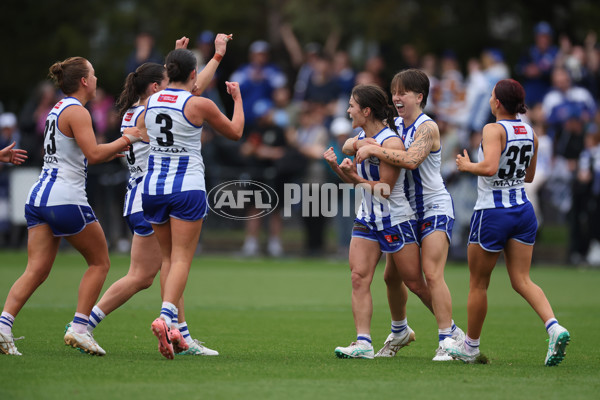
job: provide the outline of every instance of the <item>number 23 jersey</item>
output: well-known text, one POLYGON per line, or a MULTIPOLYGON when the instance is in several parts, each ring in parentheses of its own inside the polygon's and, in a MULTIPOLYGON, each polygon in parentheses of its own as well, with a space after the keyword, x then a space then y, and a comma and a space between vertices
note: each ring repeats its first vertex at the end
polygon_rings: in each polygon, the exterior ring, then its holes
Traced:
POLYGON ((58 102, 49 113, 46 120, 44 136, 44 164, 38 180, 32 187, 27 198, 27 204, 37 207, 52 206, 69 204, 78 205, 88 205, 86 192, 87 160, 74 138, 66 136, 59 129, 58 124, 61 113, 67 108, 74 105, 81 106, 80 101, 72 97, 66 97, 58 102))
MULTIPOLYGON (((506 134, 506 144, 500 156, 498 171, 491 177, 478 176, 478 197, 474 210, 494 208, 508 208, 529 202, 524 189, 524 181, 527 167, 529 166, 534 154, 534 135, 532 127, 520 120, 503 120, 496 122, 504 127, 506 134)), ((482 143, 479 148, 478 159, 481 163, 484 158, 482 143)))
POLYGON ((145 122, 150 142, 150 150, 147 169, 143 184, 143 193, 150 195, 161 195, 193 190, 205 190, 204 165, 201 153, 201 139, 202 127, 193 124, 184 116, 184 109, 187 103, 193 96, 189 91, 168 88, 151 96, 148 101, 145 117, 145 122))

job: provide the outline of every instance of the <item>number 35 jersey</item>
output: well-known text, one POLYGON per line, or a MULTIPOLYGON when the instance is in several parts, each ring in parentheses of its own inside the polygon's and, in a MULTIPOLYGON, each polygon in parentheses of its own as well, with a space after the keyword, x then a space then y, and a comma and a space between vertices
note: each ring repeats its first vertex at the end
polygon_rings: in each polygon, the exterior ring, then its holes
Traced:
MULTIPOLYGON (((501 154, 499 162, 499 168, 495 175, 490 177, 478 176, 478 197, 474 210, 494 208, 508 208, 529 202, 524 189, 524 181, 527 167, 529 166, 534 154, 534 134, 532 128, 527 124, 519 120, 503 120, 496 122, 502 125, 506 133, 506 145, 501 154)), ((483 147, 480 144, 478 155, 480 163, 484 158, 483 147)))
POLYGON ((44 138, 44 161, 42 170, 38 180, 32 187, 27 198, 27 204, 38 207, 62 205, 68 204, 77 205, 88 205, 86 192, 87 160, 74 138, 66 136, 59 130, 58 123, 61 113, 67 108, 74 105, 82 106, 78 99, 71 97, 66 97, 57 103, 48 114, 45 125, 44 138))
POLYGON ((204 164, 201 154, 201 139, 202 127, 193 124, 184 116, 184 108, 192 95, 189 91, 168 88, 153 95, 148 100, 145 118, 145 122, 150 142, 150 150, 147 170, 143 184, 143 193, 151 195, 161 195, 193 190, 205 190, 204 164))

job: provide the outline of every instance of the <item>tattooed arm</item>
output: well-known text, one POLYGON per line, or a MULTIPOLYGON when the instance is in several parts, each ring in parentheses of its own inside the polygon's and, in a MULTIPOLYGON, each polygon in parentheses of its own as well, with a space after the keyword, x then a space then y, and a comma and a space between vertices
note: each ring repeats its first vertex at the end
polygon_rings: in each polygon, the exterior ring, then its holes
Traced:
POLYGON ((440 150, 440 134, 436 123, 432 121, 427 121, 420 125, 415 134, 415 140, 410 146, 408 150, 392 150, 375 146, 364 146, 359 148, 356 155, 358 163, 371 156, 375 156, 381 160, 392 165, 412 170, 416 169, 426 158, 430 152, 440 150))

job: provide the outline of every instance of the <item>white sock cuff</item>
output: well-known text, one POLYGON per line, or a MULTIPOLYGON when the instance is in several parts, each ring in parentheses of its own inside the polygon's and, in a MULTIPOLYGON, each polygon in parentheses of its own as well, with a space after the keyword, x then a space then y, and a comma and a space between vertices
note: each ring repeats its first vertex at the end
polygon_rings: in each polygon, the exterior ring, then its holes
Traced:
POLYGON ((473 339, 466 335, 465 340, 465 344, 473 348, 479 347, 480 343, 480 338, 476 339, 473 339))
POLYGON ((106 314, 96 305, 95 305, 92 310, 92 314, 93 312, 98 318, 100 320, 104 319, 106 316, 106 314))
POLYGON ((559 325, 557 319, 555 318, 551 318, 545 322, 545 328, 548 332, 552 327, 553 326, 557 326, 559 325))

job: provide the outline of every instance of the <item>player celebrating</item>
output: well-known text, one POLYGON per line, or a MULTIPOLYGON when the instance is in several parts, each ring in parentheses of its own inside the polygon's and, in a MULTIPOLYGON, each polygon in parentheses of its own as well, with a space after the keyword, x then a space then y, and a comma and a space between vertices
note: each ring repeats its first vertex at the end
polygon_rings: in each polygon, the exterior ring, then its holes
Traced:
MULTIPOLYGON (((141 183, 145 174, 150 146, 144 119, 144 112, 148 98, 153 94, 166 88, 168 84, 168 77, 164 66, 156 63, 145 63, 127 76, 124 89, 117 103, 120 107, 122 118, 122 129, 131 126, 137 126, 145 138, 131 147, 127 155, 127 161, 130 171, 130 177, 125 198, 124 216, 133 234, 131 249, 131 262, 128 274, 109 287, 91 313, 88 328, 90 332, 110 313, 130 299, 133 295, 151 285, 162 264, 162 258, 158 241, 150 223, 143 218, 140 182, 141 183)), ((219 353, 204 346, 190 335, 185 319, 182 299, 178 304, 178 319, 173 319, 174 353, 182 355, 217 355, 219 353)), ((195 93, 202 93, 210 82, 222 58, 225 54, 227 41, 231 39, 231 35, 218 34, 215 39, 215 55, 197 75, 195 93)), ((189 40, 186 36, 176 41, 176 48, 187 48, 189 40)), ((169 272, 165 270, 161 275, 161 288, 169 272)))
POLYGON ((192 95, 197 75, 196 67, 197 62, 193 53, 186 49, 175 49, 165 58, 169 84, 167 88, 151 96, 148 101, 145 117, 145 122, 150 142, 150 152, 147 172, 142 182, 142 203, 144 218, 151 223, 160 245, 162 256, 162 272, 168 271, 162 291, 163 302, 160 315, 152 324, 152 330, 159 342, 159 352, 168 359, 172 359, 174 354, 171 338, 173 334, 169 328, 178 312, 176 304, 182 296, 201 231, 203 221, 208 209, 205 189, 204 166, 201 154, 201 142, 202 124, 206 122, 228 139, 240 140, 244 125, 244 116, 238 83, 225 82, 234 102, 233 119, 229 120, 212 101, 192 95))
MULTIPOLYGON (((365 142, 357 142, 357 163, 374 156, 386 163, 407 169, 404 183, 409 201, 416 214, 418 230, 418 242, 421 248, 421 264, 431 295, 434 313, 438 326, 438 334, 439 344, 432 361, 448 361, 453 360, 444 349, 455 340, 463 340, 464 332, 454 324, 452 317, 452 304, 451 295, 444 278, 444 271, 449 248, 454 220, 454 212, 452 199, 444 184, 441 174, 441 139, 437 124, 422 111, 426 107, 429 90, 429 78, 422 70, 408 69, 396 74, 391 83, 392 99, 399 116, 395 121, 400 136, 406 150, 386 149, 378 145, 365 142)), ((394 356, 395 352, 389 350, 399 342, 391 334, 378 354, 385 356, 394 356)))
POLYGON ((537 158, 538 138, 531 127, 516 117, 518 113, 525 113, 525 91, 519 83, 509 78, 498 82, 492 92, 489 102, 492 113, 497 121, 484 126, 482 142, 478 154, 479 162, 471 162, 465 149, 463 155, 457 155, 456 162, 458 169, 478 176, 478 196, 471 222, 468 250, 468 261, 470 273, 470 286, 468 298, 468 329, 465 339, 448 348, 448 353, 458 359, 472 363, 479 354, 480 337, 487 310, 487 291, 492 273, 501 251, 504 250, 506 266, 513 288, 528 302, 543 321, 550 338, 545 361, 546 366, 556 366, 564 359, 566 347, 570 340, 570 333, 557 322, 551 307, 542 289, 531 281, 529 273, 537 228, 537 220, 532 206, 525 193, 524 182, 531 182, 534 178, 537 158))
MULTIPOLYGON (((376 267, 382 252, 387 253, 396 263, 386 262, 386 275, 401 276, 406 285, 431 309, 430 294, 421 272, 419 260, 419 250, 416 241, 416 226, 413 212, 405 196, 402 184, 405 171, 374 159, 368 159, 356 166, 346 157, 339 166, 334 152, 332 148, 325 152, 324 157, 331 167, 343 181, 360 185, 363 197, 353 228, 349 257, 352 282, 352 306, 358 340, 347 347, 337 347, 334 354, 341 358, 373 358, 374 354, 370 332, 370 326, 373 309, 370 288, 376 267)), ((394 110, 388 103, 388 97, 382 89, 373 85, 358 85, 353 90, 350 98, 348 112, 353 123, 352 128, 360 127, 364 130, 357 136, 357 140, 375 141, 385 148, 401 148, 402 144, 393 123, 394 110)), ((399 286, 401 290, 392 292, 396 297, 390 299, 390 309, 393 319, 398 321, 398 341, 405 345, 414 339, 414 333, 406 324, 406 288, 399 286)))
POLYGON ((65 237, 73 247, 83 255, 89 266, 80 283, 77 308, 74 318, 64 337, 65 343, 92 354, 101 355, 106 354, 87 330, 88 317, 100 292, 110 266, 108 249, 104 233, 88 203, 85 189, 88 163, 94 164, 109 161, 142 138, 138 128, 127 128, 119 139, 107 144, 97 144, 90 114, 84 105, 95 97, 97 80, 92 64, 83 57, 73 57, 54 64, 50 67, 50 74, 60 88, 67 96, 57 103, 47 116, 44 138, 44 164, 39 179, 30 190, 25 207, 25 213, 28 229, 28 262, 25 272, 13 285, 9 292, 0 320, 0 349, 4 354, 20 355, 13 341, 12 328, 15 317, 32 294, 47 279, 59 249, 61 238, 65 237))

